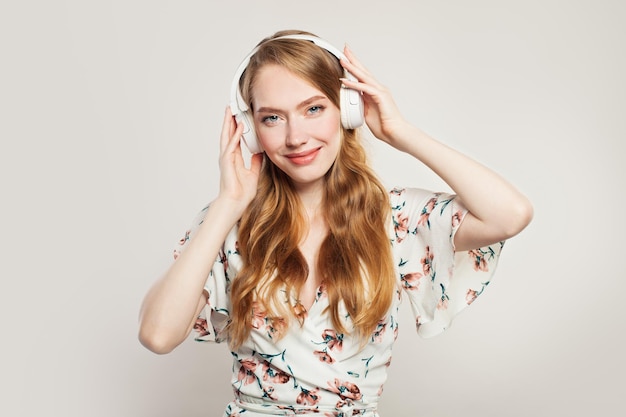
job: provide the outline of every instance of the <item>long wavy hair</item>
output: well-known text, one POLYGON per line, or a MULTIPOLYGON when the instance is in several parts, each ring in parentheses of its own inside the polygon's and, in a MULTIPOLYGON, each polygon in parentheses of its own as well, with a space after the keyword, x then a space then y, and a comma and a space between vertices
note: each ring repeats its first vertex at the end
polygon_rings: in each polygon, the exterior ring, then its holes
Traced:
MULTIPOLYGON (((329 229, 318 254, 317 267, 322 277, 322 284, 329 298, 329 306, 323 314, 329 314, 335 329, 341 333, 355 333, 364 344, 389 309, 395 290, 394 269, 388 232, 390 210, 388 194, 367 163, 365 151, 359 140, 357 131, 342 128, 340 150, 334 163, 325 176, 326 185, 322 203, 322 210, 329 229), (352 324, 348 330, 346 317, 342 317, 342 303, 352 324)), ((302 325, 307 311, 296 301, 308 275, 308 265, 298 247, 308 229, 302 204, 290 178, 265 156, 256 196, 240 220, 238 242, 244 266, 231 284, 232 315, 228 329, 231 347, 239 347, 248 337, 253 326, 253 318, 260 313, 275 326, 289 326, 293 318, 302 325)), ((251 107, 256 76, 260 68, 267 64, 278 64, 311 83, 339 107, 341 82, 343 70, 336 57, 309 41, 273 38, 293 34, 312 34, 299 31, 282 31, 261 41, 259 49, 252 58, 240 81, 242 96, 251 107)))

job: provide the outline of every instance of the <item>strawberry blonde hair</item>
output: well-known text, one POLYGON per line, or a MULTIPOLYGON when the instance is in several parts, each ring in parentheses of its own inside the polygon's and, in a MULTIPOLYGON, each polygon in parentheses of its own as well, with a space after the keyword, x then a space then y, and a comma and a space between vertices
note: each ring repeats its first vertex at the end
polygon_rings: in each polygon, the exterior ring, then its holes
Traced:
MULTIPOLYGON (((389 238, 387 232, 390 209, 388 194, 367 163, 366 154, 355 130, 349 130, 341 127, 341 146, 336 160, 325 176, 326 185, 322 205, 323 214, 329 227, 329 232, 322 244, 318 257, 317 266, 329 299, 327 311, 336 330, 342 333, 354 333, 365 343, 390 308, 395 289, 394 269, 389 238), (352 329, 346 329, 345 317, 341 317, 340 306, 343 303, 352 323, 352 329)), ((231 284, 232 313, 228 329, 231 347, 239 347, 249 336, 255 311, 263 311, 267 318, 288 325, 294 317, 302 325, 305 313, 303 306, 292 303, 292 296, 296 299, 308 276, 308 266, 298 246, 306 232, 304 209, 290 178, 272 163, 265 154, 257 194, 240 220, 238 242, 244 266, 231 284)), ((309 41, 288 39, 272 40, 277 37, 293 34, 311 34, 298 31, 281 31, 261 42, 259 50, 253 56, 240 81, 242 96, 251 106, 256 76, 260 68, 268 64, 278 64, 299 76, 321 91, 338 107, 343 70, 336 57, 309 41)))

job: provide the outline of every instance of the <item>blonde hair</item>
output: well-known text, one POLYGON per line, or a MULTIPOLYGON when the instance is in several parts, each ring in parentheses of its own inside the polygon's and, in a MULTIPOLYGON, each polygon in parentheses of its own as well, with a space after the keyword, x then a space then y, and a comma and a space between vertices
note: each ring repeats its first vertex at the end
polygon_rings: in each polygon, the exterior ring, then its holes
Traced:
MULTIPOLYGON (((342 333, 354 332, 364 343, 390 308, 395 289, 394 269, 387 229, 390 213, 388 194, 367 163, 365 150, 360 142, 356 131, 342 128, 341 145, 337 158, 325 176, 326 184, 322 207, 329 231, 320 248, 317 263, 330 302, 327 311, 336 330, 342 333), (345 320, 339 312, 342 302, 352 322, 353 330, 346 329, 345 320)), ((261 309, 269 320, 288 326, 291 318, 296 318, 302 325, 304 318, 302 306, 292 305, 291 294, 299 294, 308 276, 308 266, 298 247, 306 231, 304 209, 289 177, 265 157, 256 195, 240 221, 238 243, 244 266, 231 285, 232 315, 228 330, 232 348, 239 347, 249 336, 255 311, 261 309)), ((262 41, 241 79, 240 84, 243 97, 251 106, 256 75, 261 67, 268 64, 278 64, 306 80, 321 91, 338 107, 343 70, 335 56, 308 41, 288 39, 273 40, 273 38, 296 33, 311 34, 298 31, 282 31, 262 41)))

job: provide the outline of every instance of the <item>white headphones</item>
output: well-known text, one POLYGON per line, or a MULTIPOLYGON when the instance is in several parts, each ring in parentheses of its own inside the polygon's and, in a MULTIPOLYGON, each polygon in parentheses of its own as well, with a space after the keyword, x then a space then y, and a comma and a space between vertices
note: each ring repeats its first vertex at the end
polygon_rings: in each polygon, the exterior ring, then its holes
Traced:
MULTIPOLYGON (((258 46, 247 55, 238 68, 236 72, 231 86, 230 107, 232 113, 243 125, 243 139, 250 152, 254 154, 264 152, 257 138, 255 130, 253 117, 249 112, 249 107, 243 99, 239 86, 240 78, 247 67, 252 56, 256 53, 260 46, 258 46)), ((360 92, 356 90, 347 88, 341 88, 340 95, 340 106, 342 126, 347 129, 356 129, 364 123, 364 106, 362 97, 360 92)), ((269 42, 279 39, 294 39, 310 41, 331 53, 338 59, 347 59, 344 54, 325 41, 317 37, 306 35, 293 34, 279 37, 269 40, 269 42)), ((344 77, 350 80, 356 81, 355 77, 347 71, 344 71, 344 77)))

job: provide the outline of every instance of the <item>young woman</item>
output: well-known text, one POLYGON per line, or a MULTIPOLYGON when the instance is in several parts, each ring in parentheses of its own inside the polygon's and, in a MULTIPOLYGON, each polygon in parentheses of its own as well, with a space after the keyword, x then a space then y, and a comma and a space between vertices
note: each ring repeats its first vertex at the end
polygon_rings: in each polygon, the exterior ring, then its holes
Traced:
POLYGON ((398 331, 398 307, 402 297, 409 299, 420 335, 428 337, 447 329, 456 313, 473 302, 489 282, 504 241, 522 231, 532 218, 532 206, 524 196, 493 171, 435 140, 404 120, 387 90, 379 84, 347 47, 342 54, 307 32, 284 31, 262 41, 242 65, 235 82, 237 123, 229 107, 225 113, 220 142, 220 190, 218 196, 202 211, 175 250, 175 261, 148 293, 141 309, 140 341, 155 353, 169 353, 196 328, 198 340, 227 341, 233 356, 234 401, 227 405, 225 415, 259 416, 316 413, 331 416, 377 416, 376 406, 391 358, 391 348, 398 331), (427 165, 454 190, 455 195, 410 188, 385 190, 368 165, 358 135, 359 106, 363 106, 365 121, 374 136, 427 165), (248 127, 244 137, 254 149, 254 133, 263 152, 252 155, 249 166, 244 165, 240 139, 248 127))

